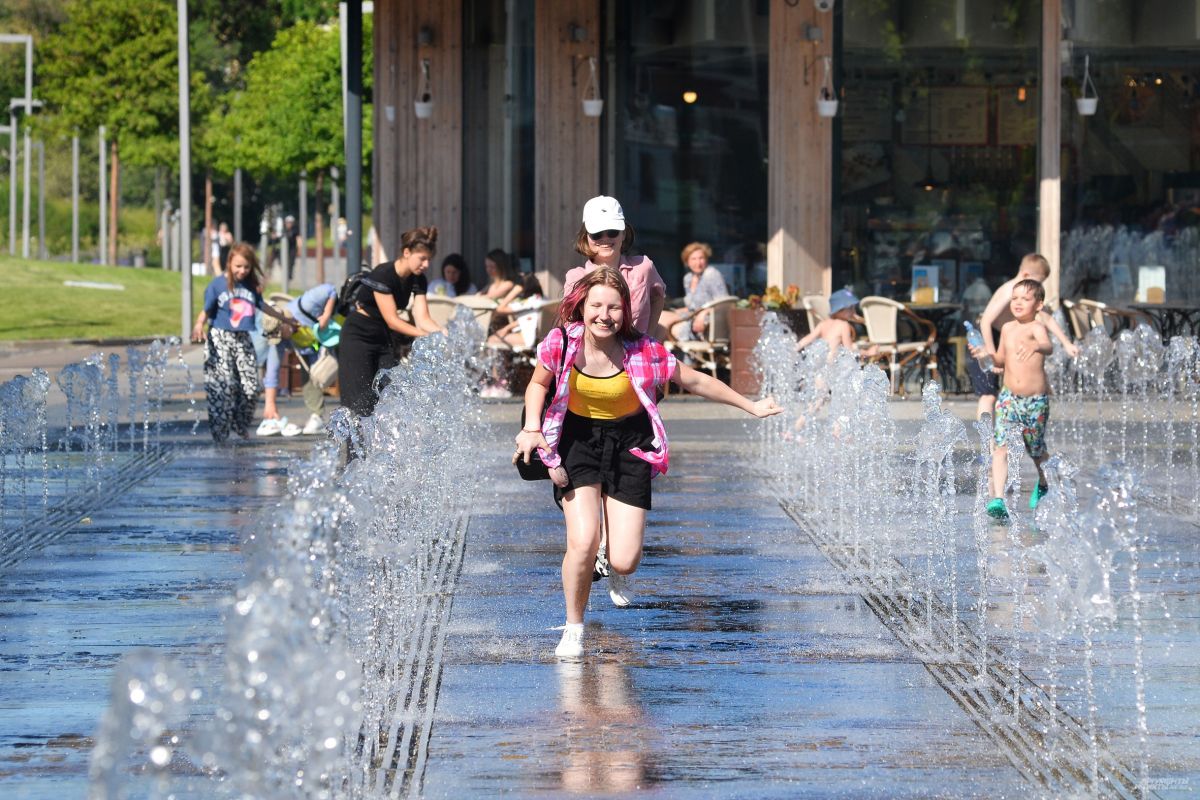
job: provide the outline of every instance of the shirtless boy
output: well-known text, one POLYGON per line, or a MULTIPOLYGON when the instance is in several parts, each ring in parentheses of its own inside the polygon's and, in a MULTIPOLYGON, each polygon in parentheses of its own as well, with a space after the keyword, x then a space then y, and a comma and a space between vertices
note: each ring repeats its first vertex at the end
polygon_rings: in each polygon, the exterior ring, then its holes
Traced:
POLYGON ((1031 495, 1030 508, 1035 508, 1047 489, 1042 466, 1046 458, 1045 429, 1049 414, 1049 387, 1044 368, 1045 356, 1053 351, 1046 325, 1037 319, 1045 298, 1045 291, 1040 281, 1034 279, 1018 280, 1012 289, 1009 307, 1012 319, 1003 325, 994 358, 997 367, 1003 367, 1003 386, 996 401, 992 469, 992 499, 987 506, 988 515, 998 519, 1008 518, 1008 511, 1002 498, 1007 478, 1007 456, 1006 435, 1009 428, 1016 427, 1022 431, 1025 447, 1037 468, 1038 484, 1031 495))
POLYGON ((854 313, 859 299, 847 288, 833 293, 829 298, 830 316, 821 322, 796 344, 796 351, 801 351, 819 339, 825 341, 829 348, 829 357, 832 362, 839 347, 844 347, 854 353, 856 349, 854 328, 850 321, 854 318, 854 313))
MULTIPOLYGON (((1022 259, 1017 276, 1001 285, 994 293, 979 320, 979 326, 984 342, 984 348, 971 348, 972 359, 966 364, 973 388, 978 396, 977 418, 994 410, 999 382, 998 374, 984 372, 977 360, 987 354, 995 355, 997 347, 994 332, 1013 319, 1010 306, 1013 288, 1018 282, 1031 279, 1041 283, 1050 276, 1050 266, 1044 256, 1035 253, 1027 255, 1022 259)), ((1076 357, 1079 351, 1050 314, 1040 310, 1037 318, 1055 338, 1059 340, 1070 357, 1076 357)))

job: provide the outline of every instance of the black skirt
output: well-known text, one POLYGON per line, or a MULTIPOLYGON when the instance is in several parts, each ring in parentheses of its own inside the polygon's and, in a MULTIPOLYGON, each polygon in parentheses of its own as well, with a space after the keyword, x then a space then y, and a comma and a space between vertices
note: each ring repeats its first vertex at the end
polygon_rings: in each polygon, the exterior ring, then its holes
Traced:
POLYGON ((567 412, 557 450, 568 477, 567 487, 555 487, 555 499, 560 505, 564 495, 577 487, 599 485, 603 495, 646 510, 651 510, 651 468, 649 463, 629 452, 631 448, 652 449, 654 436, 648 415, 644 411, 619 420, 599 420, 583 417, 567 412))

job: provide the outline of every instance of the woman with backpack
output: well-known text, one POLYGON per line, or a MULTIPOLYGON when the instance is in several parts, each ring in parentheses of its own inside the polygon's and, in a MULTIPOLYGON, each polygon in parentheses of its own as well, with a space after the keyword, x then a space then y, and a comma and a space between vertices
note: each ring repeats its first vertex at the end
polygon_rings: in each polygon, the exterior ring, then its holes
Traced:
POLYGON ((416 338, 443 330, 431 318, 426 300, 427 284, 425 273, 436 250, 437 228, 432 226, 412 229, 401 235, 401 253, 394 261, 382 263, 361 277, 341 331, 339 350, 338 377, 342 403, 360 417, 372 414, 378 397, 372 383, 379 370, 394 367, 398 362, 393 341, 395 335, 416 338), (401 313, 412 299, 412 323, 402 318, 401 313))

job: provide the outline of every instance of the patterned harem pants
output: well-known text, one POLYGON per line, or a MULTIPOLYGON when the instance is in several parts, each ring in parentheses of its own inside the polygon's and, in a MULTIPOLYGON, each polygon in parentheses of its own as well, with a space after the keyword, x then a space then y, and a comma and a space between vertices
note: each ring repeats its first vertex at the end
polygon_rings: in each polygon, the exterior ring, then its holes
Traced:
POLYGON ((248 436, 254 417, 261 386, 258 371, 258 364, 251 338, 249 333, 210 328, 206 342, 206 358, 204 364, 205 386, 211 433, 216 443, 224 442, 232 430, 244 437, 248 436))

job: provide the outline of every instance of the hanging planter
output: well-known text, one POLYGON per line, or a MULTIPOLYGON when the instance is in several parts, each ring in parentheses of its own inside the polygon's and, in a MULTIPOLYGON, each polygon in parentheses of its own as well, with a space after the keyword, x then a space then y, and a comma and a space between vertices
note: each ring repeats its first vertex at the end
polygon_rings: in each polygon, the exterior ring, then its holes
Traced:
POLYGON ((1085 69, 1081 95, 1075 99, 1078 113, 1083 116, 1091 116, 1096 113, 1098 105, 1098 94, 1094 83, 1090 75, 1090 56, 1085 56, 1085 69), (1092 94, 1089 95, 1089 87, 1092 94))
POLYGON ((414 110, 415 114, 418 119, 427 119, 432 116, 433 108, 433 101, 431 92, 430 71, 430 59, 426 58, 422 60, 422 87, 420 92, 414 102, 414 110))
POLYGON ((831 76, 831 60, 830 56, 823 56, 823 62, 824 74, 822 84, 819 90, 816 102, 819 116, 827 118, 836 117, 838 110, 839 102, 834 91, 831 76))
POLYGON ((589 76, 584 88, 582 102, 583 112, 585 116, 594 118, 602 115, 603 111, 604 101, 599 94, 596 63, 595 56, 588 56, 589 76))

